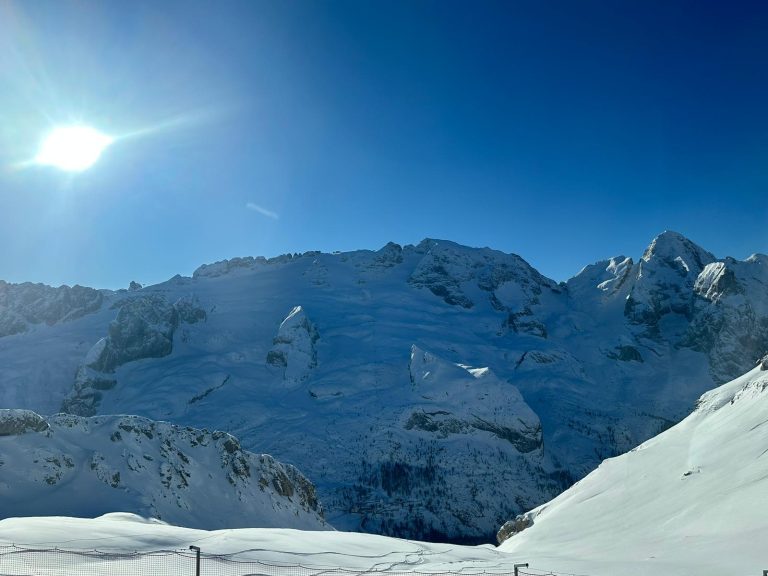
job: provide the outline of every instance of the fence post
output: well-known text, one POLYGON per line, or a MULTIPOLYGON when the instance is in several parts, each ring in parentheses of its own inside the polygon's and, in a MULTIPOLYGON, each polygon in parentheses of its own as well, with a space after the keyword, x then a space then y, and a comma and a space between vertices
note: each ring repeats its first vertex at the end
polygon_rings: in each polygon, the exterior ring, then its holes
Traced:
POLYGON ((529 564, 527 563, 517 563, 519 564, 514 564, 513 569, 514 567, 514 576, 519 576, 519 574, 518 569, 522 567, 527 568, 528 568, 529 564))
POLYGON ((201 551, 200 547, 192 545, 188 548, 196 552, 196 569, 195 576, 200 576, 200 557, 201 551))

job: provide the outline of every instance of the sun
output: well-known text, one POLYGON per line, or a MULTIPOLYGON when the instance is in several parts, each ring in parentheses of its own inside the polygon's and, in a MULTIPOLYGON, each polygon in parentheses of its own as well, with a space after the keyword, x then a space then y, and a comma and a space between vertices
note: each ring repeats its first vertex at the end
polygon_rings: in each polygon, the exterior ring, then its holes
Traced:
POLYGON ((68 172, 79 172, 90 168, 99 158, 104 149, 114 142, 113 138, 91 127, 83 125, 71 125, 56 128, 49 133, 44 140, 35 159, 35 163, 54 167, 68 172))

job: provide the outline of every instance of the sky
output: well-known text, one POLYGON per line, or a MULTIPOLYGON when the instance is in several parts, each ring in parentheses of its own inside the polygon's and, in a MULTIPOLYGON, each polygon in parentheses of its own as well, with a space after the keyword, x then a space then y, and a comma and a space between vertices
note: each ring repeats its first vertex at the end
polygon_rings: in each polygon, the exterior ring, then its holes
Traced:
POLYGON ((0 279, 119 288, 132 281, 155 283, 225 257, 379 248, 391 240, 405 245, 430 237, 518 253, 546 276, 563 281, 594 261, 621 254, 638 258, 654 236, 667 229, 680 232, 720 257, 768 253, 768 3, 707 1, 405 0, 80 1, 4 0, 0 12, 0 279), (48 130, 71 123, 88 124, 117 139, 90 170, 74 174, 30 163, 48 130))

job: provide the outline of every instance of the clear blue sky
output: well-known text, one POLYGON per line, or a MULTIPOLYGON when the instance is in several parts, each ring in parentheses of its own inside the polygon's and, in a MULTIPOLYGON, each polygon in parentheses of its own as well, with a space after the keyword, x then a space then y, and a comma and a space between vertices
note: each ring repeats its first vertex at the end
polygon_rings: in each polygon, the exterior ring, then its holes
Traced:
POLYGON ((708 1, 559 1, 287 0, 110 2, 28 0, 0 3, 0 279, 122 287, 132 279, 155 283, 178 273, 189 274, 200 264, 234 256, 378 248, 390 240, 405 244, 430 236, 518 253, 547 275, 563 281, 589 262, 621 253, 638 258, 653 236, 668 228, 682 233, 719 256, 745 257, 768 249, 768 3, 708 1), (33 157, 47 128, 78 119, 116 136, 147 130, 116 142, 92 169, 74 176, 43 167, 17 168, 17 163, 33 157))

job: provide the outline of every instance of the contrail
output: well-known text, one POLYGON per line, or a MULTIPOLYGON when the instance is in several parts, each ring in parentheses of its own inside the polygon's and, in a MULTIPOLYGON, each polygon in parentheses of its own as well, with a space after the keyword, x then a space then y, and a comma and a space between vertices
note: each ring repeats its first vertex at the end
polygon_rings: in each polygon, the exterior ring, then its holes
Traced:
POLYGON ((245 207, 252 210, 272 219, 277 220, 279 219, 279 215, 275 212, 264 208, 252 202, 248 202, 245 207))

